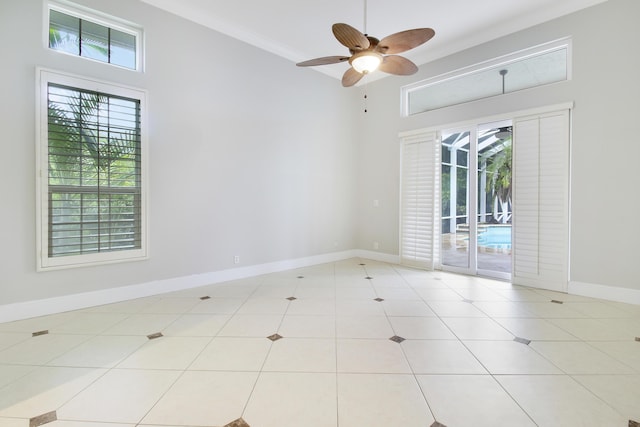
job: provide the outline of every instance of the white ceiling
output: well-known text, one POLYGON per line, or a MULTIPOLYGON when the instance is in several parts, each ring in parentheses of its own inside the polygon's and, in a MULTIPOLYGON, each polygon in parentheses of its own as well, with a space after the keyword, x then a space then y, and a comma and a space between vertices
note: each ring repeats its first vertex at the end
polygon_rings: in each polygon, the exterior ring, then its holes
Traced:
MULTIPOLYGON (((348 56, 348 50, 335 39, 331 31, 331 24, 340 22, 346 23, 365 33, 365 0, 234 0, 230 1, 212 0, 141 0, 147 3, 208 27, 290 60, 294 63, 318 57, 338 55, 348 56)), ((426 44, 402 54, 419 65, 485 42, 607 0, 400 0, 393 2, 386 0, 367 0, 366 33, 380 39, 390 34, 407 29, 429 27, 435 30, 436 36, 426 44)), ((344 63, 314 67, 314 69, 339 79, 349 65, 344 63)), ((383 77, 385 73, 377 73, 368 80, 383 77)))

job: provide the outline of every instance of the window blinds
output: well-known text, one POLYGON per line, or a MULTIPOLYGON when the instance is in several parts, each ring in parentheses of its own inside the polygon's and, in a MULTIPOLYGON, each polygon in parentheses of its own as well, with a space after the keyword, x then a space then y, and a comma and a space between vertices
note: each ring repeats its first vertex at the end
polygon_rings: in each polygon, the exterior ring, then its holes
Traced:
POLYGON ((401 245, 400 252, 402 264, 422 268, 433 269, 439 260, 440 236, 439 216, 438 211, 440 204, 440 144, 434 131, 406 137, 402 139, 401 213, 401 245))
POLYGON ((56 257, 141 248, 141 158, 140 101, 98 92, 49 83, 47 92, 48 98, 48 257, 56 257))

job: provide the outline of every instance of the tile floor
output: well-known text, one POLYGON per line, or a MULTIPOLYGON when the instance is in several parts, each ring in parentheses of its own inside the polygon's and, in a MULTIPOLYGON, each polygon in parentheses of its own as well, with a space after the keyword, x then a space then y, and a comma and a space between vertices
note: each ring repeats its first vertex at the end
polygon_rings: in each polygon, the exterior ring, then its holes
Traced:
POLYGON ((425 272, 368 260, 349 260, 39 318, 0 324, 0 427, 46 426, 51 427, 198 426, 271 427, 586 426, 626 427, 640 420, 640 307, 514 286, 508 283, 439 272, 425 272))

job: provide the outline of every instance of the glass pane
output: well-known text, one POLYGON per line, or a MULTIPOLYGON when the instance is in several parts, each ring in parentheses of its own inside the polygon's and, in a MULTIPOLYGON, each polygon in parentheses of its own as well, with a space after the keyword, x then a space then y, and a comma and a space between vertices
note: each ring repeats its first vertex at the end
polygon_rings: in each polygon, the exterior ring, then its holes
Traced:
POLYGON ((136 69, 136 39, 134 35, 111 29, 110 60, 111 63, 117 65, 132 69, 136 69))
POLYGON ((105 62, 109 62, 109 51, 108 47, 109 31, 107 27, 84 20, 82 20, 81 43, 81 56, 105 62))
POLYGON ((469 164, 468 153, 469 132, 455 134, 443 135, 443 141, 442 152, 449 151, 450 155, 451 165, 442 164, 442 193, 441 197, 442 211, 442 261, 444 265, 467 268, 469 267, 469 229, 468 206, 468 186, 469 178, 467 165, 469 164))
POLYGON ((50 10, 49 37, 49 47, 53 49, 77 55, 79 55, 79 18, 74 17, 54 10, 50 10))
POLYGON ((510 127, 492 129, 480 133, 478 144, 478 214, 477 259, 478 269, 499 272, 511 273, 511 224, 512 136, 510 127))

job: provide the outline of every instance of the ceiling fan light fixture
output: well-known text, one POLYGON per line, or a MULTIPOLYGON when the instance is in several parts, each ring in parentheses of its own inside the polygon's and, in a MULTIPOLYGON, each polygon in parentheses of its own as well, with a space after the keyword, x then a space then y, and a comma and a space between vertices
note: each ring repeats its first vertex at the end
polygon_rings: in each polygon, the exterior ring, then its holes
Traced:
POLYGON ((367 51, 354 54, 349 61, 352 67, 359 73, 366 74, 370 73, 374 71, 379 67, 383 60, 382 55, 376 52, 372 51, 367 51))

